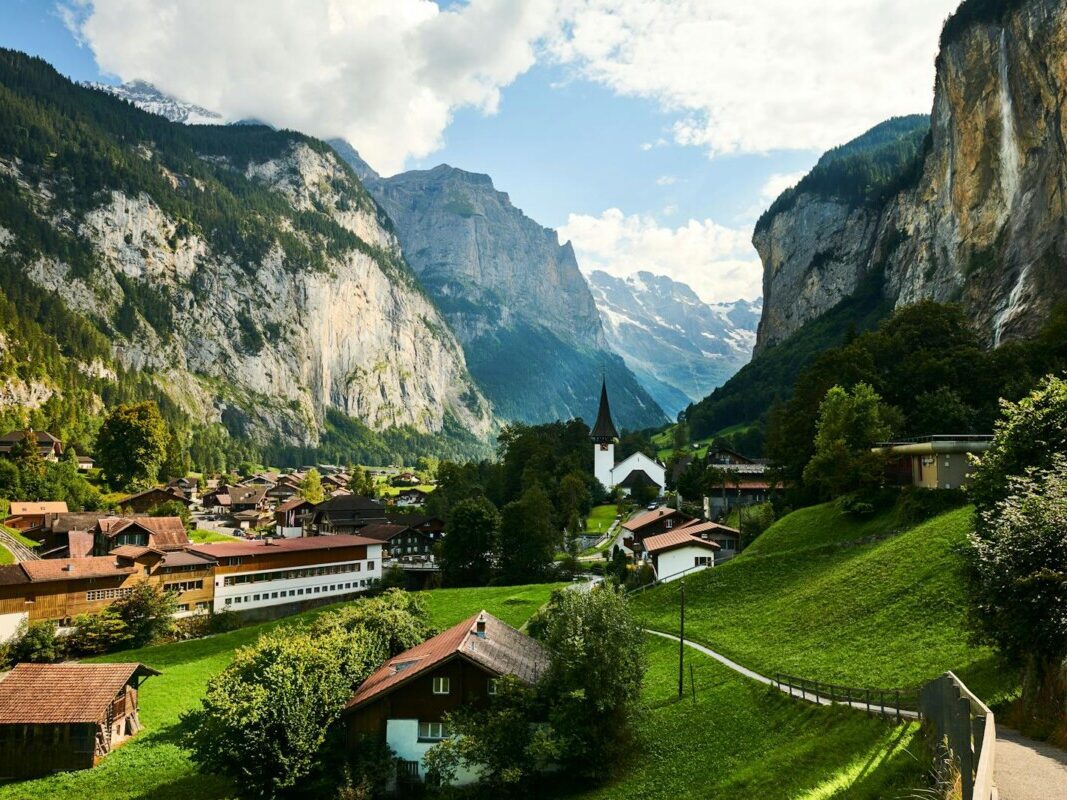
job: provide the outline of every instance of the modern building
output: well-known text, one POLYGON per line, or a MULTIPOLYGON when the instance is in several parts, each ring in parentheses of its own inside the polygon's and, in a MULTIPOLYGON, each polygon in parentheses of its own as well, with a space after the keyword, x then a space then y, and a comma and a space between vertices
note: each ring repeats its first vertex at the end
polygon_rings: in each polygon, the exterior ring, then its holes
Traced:
POLYGON ((268 539, 191 545, 187 551, 214 559, 214 610, 242 611, 327 598, 337 599, 367 591, 381 578, 381 542, 352 534, 284 539, 268 539))
POLYGON ((143 679, 160 673, 140 663, 88 664, 82 663, 47 664, 19 663, 0 682, 0 780, 33 778, 57 772, 92 768, 105 755, 140 730, 138 691, 143 679))
POLYGON ((666 486, 665 468, 663 464, 642 453, 634 453, 619 463, 615 462, 615 443, 619 437, 611 416, 606 386, 606 382, 602 382, 602 388, 597 418, 590 434, 594 447, 594 476, 609 491, 619 486, 625 495, 629 495, 636 486, 643 485, 655 486, 657 496, 662 493, 666 486))
MULTIPOLYGON (((444 714, 464 706, 487 707, 496 690, 496 680, 505 675, 512 675, 527 684, 535 684, 549 666, 548 654, 538 642, 483 611, 386 662, 360 685, 344 710, 349 747, 358 748, 363 737, 382 738, 398 756, 398 772, 416 779, 424 774, 426 751, 449 734, 444 714)), ((457 775, 456 784, 469 783, 477 777, 475 772, 457 775)))
POLYGON ((658 581, 665 582, 672 581, 714 565, 719 545, 712 541, 691 535, 683 528, 652 536, 644 540, 644 549, 652 563, 658 581))
POLYGON ((957 489, 968 484, 972 467, 969 456, 982 453, 991 448, 993 437, 989 435, 935 435, 880 443, 872 450, 887 457, 887 482, 894 485, 909 485, 932 489, 957 489))

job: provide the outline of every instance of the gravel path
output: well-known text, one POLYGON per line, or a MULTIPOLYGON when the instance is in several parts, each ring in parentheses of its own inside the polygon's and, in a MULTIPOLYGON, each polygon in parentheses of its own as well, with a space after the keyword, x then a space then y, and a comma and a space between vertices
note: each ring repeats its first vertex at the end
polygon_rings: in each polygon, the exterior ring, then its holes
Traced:
POLYGON ((1067 798, 1067 752, 1047 744, 1030 740, 1013 730, 998 725, 995 776, 1000 800, 1051 800, 1055 798, 1067 798))
MULTIPOLYGON (((745 667, 713 650, 686 639, 685 645, 714 659, 730 669, 752 680, 777 688, 782 692, 796 698, 822 705, 848 705, 855 709, 867 712, 877 712, 887 716, 898 716, 912 720, 918 719, 918 713, 908 710, 899 710, 894 707, 873 705, 869 706, 865 702, 835 703, 827 698, 807 692, 802 692, 777 685, 772 679, 745 667)), ((646 633, 673 641, 680 641, 678 636, 648 629, 644 629, 646 633)))

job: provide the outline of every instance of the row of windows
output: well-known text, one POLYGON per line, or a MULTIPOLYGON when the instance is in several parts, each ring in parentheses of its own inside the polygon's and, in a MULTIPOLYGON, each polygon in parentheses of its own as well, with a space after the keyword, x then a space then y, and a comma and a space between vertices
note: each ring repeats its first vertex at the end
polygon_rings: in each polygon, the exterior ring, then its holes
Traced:
POLYGON ((195 580, 167 583, 164 584, 164 590, 169 592, 182 593, 187 591, 200 590, 204 589, 204 582, 202 578, 201 580, 195 580))
POLYGON ((418 739, 424 741, 438 741, 445 738, 449 735, 449 730, 447 724, 440 722, 420 722, 418 728, 418 739))
POLYGON ((86 596, 87 601, 124 598, 130 594, 132 590, 131 588, 110 588, 112 589, 91 590, 87 591, 86 596))
MULTIPOLYGON (((211 601, 198 601, 195 605, 195 611, 210 611, 211 605, 211 601)), ((177 605, 177 611, 182 612, 188 612, 190 609, 190 605, 187 603, 177 605)))
POLYGON ((308 595, 366 588, 371 581, 364 579, 362 580, 345 583, 312 587, 271 592, 264 592, 260 594, 252 594, 224 599, 226 605, 258 602, 262 600, 269 600, 308 595))
POLYGON ((714 562, 714 558, 707 556, 698 556, 694 559, 696 567, 703 566, 713 566, 714 562))
MULTIPOLYGON (((349 563, 319 567, 285 570, 242 575, 226 576, 223 584, 227 586, 249 583, 255 583, 279 580, 286 580, 362 571, 362 565, 359 561, 349 563)), ((374 561, 367 561, 367 571, 374 571, 374 561)))

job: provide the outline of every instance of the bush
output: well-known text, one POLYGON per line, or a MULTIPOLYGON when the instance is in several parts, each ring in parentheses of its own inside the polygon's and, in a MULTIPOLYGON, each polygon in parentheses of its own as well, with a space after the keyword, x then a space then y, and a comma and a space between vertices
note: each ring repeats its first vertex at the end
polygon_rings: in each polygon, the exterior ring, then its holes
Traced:
POLYGON ((902 491, 898 503, 901 518, 909 527, 946 512, 968 504, 968 497, 965 491, 960 489, 927 489, 919 487, 909 486, 902 491))
POLYGON ((96 614, 82 614, 75 618, 72 632, 68 638, 68 645, 71 651, 81 656, 101 654, 118 649, 128 644, 131 638, 127 625, 119 615, 115 607, 111 606, 96 614))
POLYGON ((64 653, 64 642, 56 635, 56 626, 53 622, 45 621, 22 625, 16 639, 8 646, 8 659, 12 664, 21 662, 46 663, 57 661, 61 659, 64 653))
POLYGON ((156 585, 143 582, 136 585, 129 594, 115 602, 110 608, 125 624, 131 647, 142 647, 173 635, 175 631, 174 613, 178 610, 176 596, 156 585))

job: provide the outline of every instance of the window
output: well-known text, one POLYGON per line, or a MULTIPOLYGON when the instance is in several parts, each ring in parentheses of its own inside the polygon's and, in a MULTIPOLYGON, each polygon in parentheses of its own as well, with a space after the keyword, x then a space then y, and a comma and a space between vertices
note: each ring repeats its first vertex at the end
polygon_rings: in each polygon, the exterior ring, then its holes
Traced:
POLYGON ((230 605, 232 604, 232 598, 226 598, 225 601, 225 605, 229 606, 230 605))
POLYGON ((450 678, 446 677, 435 677, 433 680, 433 694, 438 695, 446 695, 450 693, 450 678))
POLYGON ((497 695, 498 679, 492 678, 487 681, 487 691, 488 695, 493 696, 497 695))
POLYGON ((375 568, 375 561, 371 560, 367 562, 367 570, 372 572, 375 568))
POLYGON ((673 528, 673 519, 667 519, 665 522, 666 529, 668 529, 668 530, 673 528))
POLYGON ((701 556, 696 556, 695 559, 695 566, 699 567, 702 566, 713 566, 713 557, 701 556))
POLYGON ((438 741, 444 739, 448 734, 447 727, 442 722, 419 722, 418 735, 419 740, 428 741, 438 741))
MULTIPOLYGON (((132 588, 124 588, 120 589, 114 589, 92 590, 87 591, 86 596, 87 601, 114 599, 125 597, 130 594, 132 588)), ((27 602, 32 602, 32 598, 27 598, 27 602)))
POLYGON ((179 582, 165 583, 163 587, 165 591, 177 593, 179 594, 188 591, 203 589, 203 580, 195 581, 183 581, 179 582))
POLYGON ((205 610, 209 610, 211 606, 210 601, 200 601, 195 604, 196 610, 200 611, 205 610))

